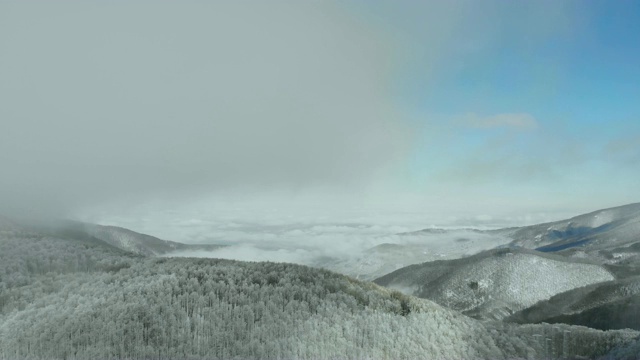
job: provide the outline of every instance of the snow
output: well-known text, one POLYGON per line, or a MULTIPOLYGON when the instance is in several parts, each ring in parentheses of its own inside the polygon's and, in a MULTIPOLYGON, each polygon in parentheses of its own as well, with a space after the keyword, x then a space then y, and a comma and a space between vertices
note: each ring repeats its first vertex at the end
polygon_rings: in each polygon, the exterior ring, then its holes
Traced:
MULTIPOLYGON (((426 298, 459 311, 468 312, 483 317, 498 319, 509 313, 501 313, 500 309, 506 308, 511 312, 520 310, 565 291, 591 284, 614 280, 614 276, 601 266, 597 265, 556 260, 527 253, 513 253, 509 256, 483 256, 472 258, 467 262, 461 262, 451 270, 426 282, 424 277, 416 276, 398 277, 386 285, 398 290, 413 289, 409 294, 426 298), (478 286, 470 286, 473 282, 478 286)), ((425 264, 424 271, 438 271, 434 264, 425 264), (428 270, 431 265, 434 270, 428 270)), ((384 278, 393 277, 393 273, 384 278)))

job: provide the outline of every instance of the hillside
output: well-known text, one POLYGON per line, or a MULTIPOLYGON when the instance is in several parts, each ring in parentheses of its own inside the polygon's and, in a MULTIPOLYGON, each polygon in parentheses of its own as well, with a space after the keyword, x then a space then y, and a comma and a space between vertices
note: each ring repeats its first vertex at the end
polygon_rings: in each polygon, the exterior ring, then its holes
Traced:
POLYGON ((420 231, 398 234, 400 243, 384 243, 368 249, 359 255, 355 255, 346 260, 334 261, 316 265, 325 268, 364 280, 372 280, 404 267, 429 261, 456 259, 475 254, 481 251, 491 249, 509 243, 510 238, 498 234, 494 234, 472 229, 454 229, 450 230, 438 229, 428 229, 420 231))
POLYGON ((585 256, 605 262, 615 262, 624 259, 628 256, 622 255, 626 247, 629 253, 637 254, 639 249, 628 247, 640 241, 640 202, 628 205, 596 211, 566 220, 512 229, 505 229, 496 232, 510 236, 513 240, 510 245, 534 249, 545 252, 561 252, 573 256, 585 256), (618 248, 620 252, 606 252, 618 248))
POLYGON ((534 249, 542 252, 553 253, 577 259, 586 258, 602 264, 630 266, 637 266, 640 272, 640 203, 596 211, 565 220, 528 226, 493 230, 429 228, 417 231, 398 234, 398 243, 383 243, 345 259, 337 260, 333 259, 312 265, 325 268, 365 280, 372 280, 407 266, 431 261, 459 259, 487 250, 503 247, 534 249))
POLYGON ((545 319, 546 323, 561 323, 587 326, 591 328, 604 330, 617 329, 633 329, 640 330, 640 294, 634 294, 615 301, 608 302, 577 313, 559 315, 545 319))
POLYGON ((572 289, 596 283, 614 280, 614 276, 602 266, 583 262, 579 262, 561 257, 523 249, 498 249, 481 253, 467 258, 456 260, 430 262, 411 266, 401 269, 375 280, 380 285, 399 290, 405 293, 428 299, 450 308, 480 319, 501 319, 516 311, 529 307, 537 302, 551 297, 559 293, 572 289))
POLYGON ((156 237, 115 226, 106 226, 75 221, 69 221, 51 220, 47 222, 41 222, 27 227, 42 234, 47 234, 54 237, 70 238, 85 241, 99 241, 130 253, 145 256, 159 256, 168 254, 176 251, 195 250, 199 250, 210 251, 218 249, 223 245, 211 244, 187 244, 160 239, 156 237))
POLYGON ((63 276, 53 282, 54 291, 36 300, 20 311, 10 313, 0 321, 0 348, 5 358, 21 358, 45 354, 58 358, 116 357, 199 358, 307 358, 320 359, 365 357, 387 359, 449 356, 456 358, 494 358, 531 357, 551 351, 556 355, 564 355, 564 351, 589 356, 606 353, 614 345, 629 345, 639 334, 631 332, 599 332, 585 328, 565 328, 573 332, 572 348, 549 350, 530 335, 540 332, 561 345, 567 336, 549 326, 506 327, 483 324, 429 302, 409 297, 335 274, 295 265, 264 263, 246 263, 205 259, 146 259, 118 272, 63 276))
POLYGON ((632 328, 640 330, 640 325, 637 321, 640 317, 637 311, 638 298, 640 294, 640 277, 636 277, 592 285, 575 289, 556 295, 549 299, 538 303, 526 309, 520 311, 505 319, 505 321, 511 321, 519 323, 537 323, 541 322, 554 323, 560 322, 583 325, 603 329, 615 329, 632 328))
POLYGON ((103 244, 47 235, 7 231, 0 234, 0 246, 9 253, 0 252, 3 257, 0 262, 0 359, 42 358, 65 359, 107 358, 137 359, 144 358, 166 359, 291 358, 307 359, 364 358, 387 359, 410 358, 557 358, 570 356, 597 357, 612 351, 629 353, 638 339, 638 333, 630 331, 600 331, 581 327, 482 323, 430 302, 331 272, 293 264, 251 263, 225 260, 176 258, 146 258, 103 244))

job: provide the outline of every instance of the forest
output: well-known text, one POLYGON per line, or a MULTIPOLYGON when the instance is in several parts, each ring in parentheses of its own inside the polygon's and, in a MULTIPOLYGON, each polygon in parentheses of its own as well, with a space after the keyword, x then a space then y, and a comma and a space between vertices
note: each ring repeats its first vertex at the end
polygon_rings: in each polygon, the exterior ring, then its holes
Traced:
POLYGON ((521 325, 475 320, 431 302, 325 270, 293 264, 206 259, 145 257, 125 252, 93 238, 76 234, 51 234, 25 229, 6 229, 0 232, 0 359, 206 359, 259 358, 338 359, 497 358, 539 358, 596 357, 635 358, 639 345, 638 332, 629 330, 601 331, 579 326, 556 324, 521 325))

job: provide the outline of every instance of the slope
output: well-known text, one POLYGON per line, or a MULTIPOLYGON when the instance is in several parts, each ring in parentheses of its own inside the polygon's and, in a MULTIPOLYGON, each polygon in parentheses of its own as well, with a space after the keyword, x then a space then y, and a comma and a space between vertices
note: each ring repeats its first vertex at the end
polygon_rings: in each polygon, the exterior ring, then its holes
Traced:
POLYGON ((146 256, 154 256, 165 255, 175 251, 194 250, 201 250, 210 251, 218 249, 224 245, 210 244, 187 244, 160 239, 156 237, 115 226, 107 226, 68 220, 50 220, 28 225, 28 228, 39 233, 57 237, 87 241, 100 241, 117 248, 134 254, 146 256))
POLYGON ((429 261, 456 259, 475 254, 481 251, 491 249, 509 243, 510 238, 497 234, 490 234, 482 231, 471 229, 427 229, 421 231, 398 234, 399 243, 386 243, 380 244, 348 259, 317 264, 318 267, 322 267, 364 280, 372 280, 404 267, 429 261))
POLYGON ((432 262, 406 267, 375 280, 377 284, 399 290, 405 293, 432 300, 440 304, 480 319, 501 319, 516 311, 526 308, 541 300, 547 299, 561 292, 595 283, 614 280, 614 276, 602 266, 568 259, 558 256, 522 249, 498 249, 481 253, 464 259, 432 262))
MULTIPOLYGON (((40 358, 55 359, 118 358, 190 359, 267 358, 330 359, 368 358, 385 359, 414 358, 528 358, 595 357, 605 355, 610 351, 631 351, 639 333, 630 331, 602 331, 563 325, 523 325, 482 323, 432 303, 327 271, 292 264, 254 263, 209 259, 148 258, 112 251, 110 247, 82 243, 75 239, 21 238, 19 233, 12 239, 0 238, 12 245, 23 243, 26 247, 12 253, 17 265, 45 251, 51 255, 41 263, 58 262, 63 267, 40 271, 39 267, 25 266, 20 271, 27 275, 23 284, 8 284, 12 290, 10 304, 20 304, 0 312, 0 359, 40 358), (73 257, 94 261, 92 267, 74 266, 73 257)), ((8 266, 2 271, 11 275, 15 270, 8 266)), ((7 289, 6 283, 1 282, 0 289, 7 289)))
POLYGON ((629 328, 640 329, 640 313, 638 313, 638 300, 640 296, 640 276, 631 278, 587 286, 562 293, 518 312, 504 320, 520 323, 537 323, 541 322, 554 323, 560 322, 583 325, 603 329, 616 329, 629 328))
MULTIPOLYGON (((616 258, 621 261, 626 256, 617 256, 613 253, 606 253, 607 250, 629 246, 640 241, 640 202, 627 205, 596 211, 566 220, 512 229, 504 229, 496 232, 512 237, 511 245, 539 250, 545 252, 561 252, 567 255, 578 256, 587 256, 605 262, 616 262, 616 258)), ((636 253, 635 249, 631 248, 631 252, 636 253)))
POLYGON ((87 358, 294 358, 330 359, 335 358, 503 358, 577 355, 586 356, 602 355, 615 346, 629 345, 639 334, 627 331, 606 332, 565 326, 559 331, 548 325, 511 326, 483 324, 430 302, 410 297, 328 272, 295 265, 266 263, 250 263, 205 259, 147 259, 116 272, 63 276, 64 285, 58 290, 35 300, 24 308, 0 319, 0 354, 6 358, 30 358, 43 356, 68 359, 87 358), (567 341, 564 330, 572 332, 572 347, 565 349, 558 345, 567 341), (534 334, 544 334, 554 346, 539 342, 534 334))
POLYGON ((577 313, 561 315, 547 318, 544 322, 551 323, 561 323, 587 326, 591 328, 604 330, 617 329, 633 329, 640 330, 640 294, 636 294, 618 300, 599 305, 577 313))

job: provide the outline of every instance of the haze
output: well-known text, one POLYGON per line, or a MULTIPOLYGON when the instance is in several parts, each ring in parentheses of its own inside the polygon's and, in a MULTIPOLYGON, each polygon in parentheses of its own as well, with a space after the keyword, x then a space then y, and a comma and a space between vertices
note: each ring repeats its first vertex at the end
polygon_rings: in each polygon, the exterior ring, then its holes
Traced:
POLYGON ((186 241, 197 235, 168 230, 167 222, 206 221, 223 216, 267 226, 267 218, 290 224, 324 222, 390 226, 379 235, 434 225, 490 227, 538 222, 638 200, 640 172, 639 88, 637 4, 627 2, 616 3, 538 1, 377 2, 353 1, 150 2, 30 2, 8 1, 0 3, 0 148, 2 213, 69 217, 122 225, 186 241))

